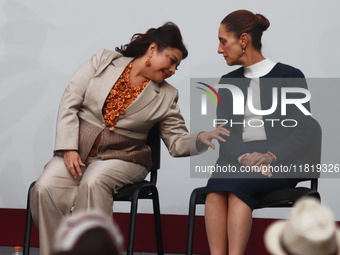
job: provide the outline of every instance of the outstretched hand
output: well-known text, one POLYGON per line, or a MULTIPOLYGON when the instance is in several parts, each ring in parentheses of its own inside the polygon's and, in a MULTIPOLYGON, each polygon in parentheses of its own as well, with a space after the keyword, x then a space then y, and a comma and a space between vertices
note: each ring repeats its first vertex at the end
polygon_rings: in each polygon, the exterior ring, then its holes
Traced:
POLYGON ((213 149, 215 149, 215 145, 212 142, 213 139, 216 139, 222 142, 226 142, 226 140, 221 136, 230 136, 230 132, 225 128, 223 127, 227 124, 225 124, 218 126, 215 130, 208 132, 201 132, 197 137, 198 140, 202 143, 212 148, 213 149))
POLYGON ((77 176, 82 176, 81 166, 82 167, 86 166, 85 165, 81 160, 81 159, 77 151, 71 150, 64 152, 64 161, 65 165, 70 173, 74 178, 75 179, 79 177, 77 176))

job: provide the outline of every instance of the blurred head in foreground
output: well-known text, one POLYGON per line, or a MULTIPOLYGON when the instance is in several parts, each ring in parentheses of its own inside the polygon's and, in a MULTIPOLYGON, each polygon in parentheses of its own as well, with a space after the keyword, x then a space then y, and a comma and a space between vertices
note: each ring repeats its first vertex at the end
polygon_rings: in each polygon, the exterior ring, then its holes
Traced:
POLYGON ((265 236, 265 244, 268 251, 274 255, 340 255, 340 232, 335 223, 334 217, 329 208, 322 206, 318 200, 311 198, 303 198, 298 201, 294 207, 291 214, 287 220, 279 220, 270 225, 266 231, 265 236))
POLYGON ((123 240, 117 226, 109 218, 99 211, 89 211, 85 212, 81 212, 66 218, 62 223, 57 231, 54 244, 53 255, 91 255, 95 254, 108 255, 117 255, 121 254, 123 240))

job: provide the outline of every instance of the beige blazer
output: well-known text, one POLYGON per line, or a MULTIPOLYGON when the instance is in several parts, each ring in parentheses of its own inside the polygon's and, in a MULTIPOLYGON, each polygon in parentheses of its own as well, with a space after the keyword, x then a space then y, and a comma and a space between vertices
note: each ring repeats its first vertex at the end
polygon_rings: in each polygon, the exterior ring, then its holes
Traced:
MULTIPOLYGON (((111 89, 132 58, 125 57, 121 54, 110 50, 102 49, 92 56, 92 58, 85 63, 78 69, 69 82, 62 97, 60 104, 57 121, 55 150, 78 150, 79 140, 79 118, 88 122, 103 130, 107 128, 104 123, 104 119, 102 114, 102 110, 105 101, 111 89)), ((172 156, 187 156, 191 154, 196 154, 207 149, 207 146, 196 149, 196 134, 190 136, 186 127, 177 102, 178 98, 178 91, 172 86, 165 81, 160 84, 151 81, 134 102, 126 108, 126 113, 120 116, 114 132, 132 138, 146 140, 148 132, 158 121, 160 125, 160 135, 172 156)))

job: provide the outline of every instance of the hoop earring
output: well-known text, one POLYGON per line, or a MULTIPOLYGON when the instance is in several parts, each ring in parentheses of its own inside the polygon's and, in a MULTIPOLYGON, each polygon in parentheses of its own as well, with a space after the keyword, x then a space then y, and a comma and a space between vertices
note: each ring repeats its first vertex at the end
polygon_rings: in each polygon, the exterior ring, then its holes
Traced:
POLYGON ((147 59, 145 63, 145 65, 149 67, 150 65, 151 67, 151 63, 150 59, 147 59))

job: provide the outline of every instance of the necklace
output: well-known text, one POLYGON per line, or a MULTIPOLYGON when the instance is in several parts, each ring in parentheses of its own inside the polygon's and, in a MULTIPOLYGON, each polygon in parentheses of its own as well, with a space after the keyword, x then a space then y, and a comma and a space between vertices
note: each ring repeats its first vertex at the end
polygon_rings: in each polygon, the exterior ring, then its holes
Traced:
POLYGON ((109 130, 113 131, 115 130, 115 126, 119 118, 119 116, 125 114, 127 108, 139 95, 150 81, 150 79, 148 79, 141 84, 141 85, 136 87, 131 85, 129 78, 133 62, 130 62, 111 90, 109 95, 106 100, 104 105, 103 112, 105 123, 105 125, 109 127, 109 130))

